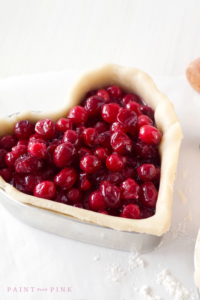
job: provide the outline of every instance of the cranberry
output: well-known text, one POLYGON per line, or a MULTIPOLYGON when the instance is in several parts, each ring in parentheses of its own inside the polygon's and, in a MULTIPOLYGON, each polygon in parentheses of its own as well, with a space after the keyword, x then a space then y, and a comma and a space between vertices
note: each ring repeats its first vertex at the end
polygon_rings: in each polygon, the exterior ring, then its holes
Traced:
POLYGON ((80 137, 82 133, 86 128, 84 125, 79 125, 81 126, 76 127, 76 132, 77 132, 80 137))
POLYGON ((132 143, 129 137, 125 134, 121 132, 115 132, 117 133, 113 133, 111 137, 111 145, 114 150, 120 155, 125 155, 130 153, 132 148, 132 143))
POLYGON ((44 163, 43 161, 33 156, 32 156, 26 155, 28 156, 20 157, 15 161, 15 170, 17 173, 26 174, 35 173, 40 171, 43 169, 44 163))
POLYGON ((29 143, 35 143, 33 142, 44 143, 46 146, 47 144, 47 139, 46 141, 43 137, 42 139, 38 134, 35 134, 31 135, 29 139, 29 143))
POLYGON ((120 203, 120 195, 121 193, 120 188, 114 185, 112 185, 109 181, 105 181, 101 183, 100 188, 100 192, 103 197, 104 201, 108 207, 115 208, 119 207, 120 203))
POLYGON ((28 146, 28 152, 32 155, 36 157, 41 159, 45 159, 47 155, 47 150, 46 145, 42 143, 37 143, 37 142, 35 143, 29 143, 28 146))
POLYGON ((90 194, 89 199, 89 205, 91 209, 95 211, 104 210, 106 207, 106 205, 104 201, 103 197, 99 191, 94 191, 94 192, 90 194))
POLYGON ((47 152, 46 159, 49 164, 53 164, 54 163, 53 159, 53 155, 55 150, 57 147, 57 145, 51 145, 47 148, 47 152))
POLYGON ((121 101, 122 105, 125 106, 127 106, 125 105, 131 102, 135 102, 140 104, 141 102, 140 98, 136 95, 134 94, 127 94, 121 101))
POLYGON ((55 177, 54 179, 54 183, 55 185, 65 189, 67 189, 71 188, 74 184, 77 178, 77 174, 74 168, 69 167, 71 168, 66 168, 61 170, 55 177))
POLYGON ((120 106, 119 105, 114 103, 109 103, 111 104, 107 104, 103 106, 102 111, 102 118, 108 123, 113 124, 111 123, 115 122, 117 115, 120 109, 120 106))
POLYGON ((145 164, 141 165, 138 169, 137 167, 137 172, 141 179, 145 182, 152 181, 156 175, 156 170, 154 165, 152 164, 145 164))
POLYGON ((36 185, 45 180, 43 178, 41 175, 27 175, 26 177, 25 175, 24 182, 25 180, 25 185, 28 191, 33 192, 36 185))
POLYGON ((154 215, 154 212, 151 210, 145 207, 140 207, 140 217, 141 219, 145 219, 150 217, 154 215))
POLYGON ((56 202, 61 203, 68 205, 70 205, 70 201, 69 200, 66 196, 64 192, 65 191, 60 190, 62 191, 56 191, 56 193, 52 200, 56 202))
POLYGON ((17 143, 17 141, 15 137, 11 135, 7 135, 0 138, 0 147, 1 149, 5 149, 7 151, 11 151, 11 148, 14 147, 17 143))
POLYGON ((100 134, 98 138, 98 140, 102 147, 103 146, 105 148, 110 148, 111 146, 111 137, 112 133, 110 131, 106 131, 106 132, 100 134))
POLYGON ((107 123, 103 122, 97 122, 94 127, 96 130, 98 134, 100 134, 109 130, 109 127, 107 123))
POLYGON ((22 121, 18 121, 15 125, 14 129, 15 135, 18 139, 28 139, 34 132, 34 128, 33 124, 31 124, 29 120, 20 120, 22 121))
POLYGON ((81 159, 80 164, 80 168, 85 172, 89 174, 92 174, 96 172, 101 169, 102 164, 100 160, 94 155, 88 155, 86 156, 85 156, 81 159))
POLYGON ((92 188, 93 186, 93 185, 97 187, 98 189, 100 184, 103 180, 104 181, 108 180, 108 176, 109 172, 105 167, 102 167, 100 170, 91 175, 90 176, 90 180, 92 184, 92 188))
POLYGON ((135 112, 131 110, 127 109, 120 110, 117 116, 117 119, 120 124, 122 124, 126 131, 127 131, 132 135, 134 135, 136 133, 137 125, 137 116, 135 112))
POLYGON ((151 182, 146 182, 148 183, 144 183, 141 187, 141 200, 143 205, 148 208, 155 208, 157 200, 158 194, 158 193, 153 183, 151 182))
POLYGON ((161 141, 162 137, 162 135, 158 130, 158 129, 152 126, 146 125, 142 126, 139 131, 139 136, 141 140, 148 144, 153 145, 159 145, 161 141))
POLYGON ((100 210, 97 212, 105 215, 108 215, 108 212, 105 210, 100 210))
POLYGON ((128 166, 132 168, 135 168, 139 167, 140 163, 138 158, 132 157, 128 157, 128 166))
POLYGON ((122 170, 122 174, 125 179, 131 178, 134 179, 136 178, 136 174, 133 168, 129 167, 126 167, 122 170))
POLYGON ((85 179, 81 179, 79 182, 78 186, 81 191, 87 191, 91 188, 91 184, 89 180, 87 179, 89 178, 83 178, 85 179))
POLYGON ((71 129, 69 130, 73 129, 73 124, 71 119, 63 118, 61 118, 61 120, 60 118, 56 124, 56 130, 63 133, 68 130, 71 129))
POLYGON ((140 219, 140 210, 138 206, 134 204, 129 204, 125 206, 122 211, 120 215, 120 217, 132 219, 140 219))
POLYGON ((88 128, 84 130, 81 136, 81 138, 85 145, 89 147, 93 147, 97 146, 98 142, 98 135, 97 131, 93 128, 88 128))
POLYGON ((153 179, 153 183, 155 184, 159 182, 160 181, 161 169, 160 167, 156 167, 155 170, 156 168, 156 174, 154 178, 153 179))
POLYGON ((83 195, 78 189, 74 188, 70 188, 69 191, 68 189, 66 195, 69 200, 74 203, 80 202, 82 200, 83 196, 83 195))
POLYGON ((118 122, 115 122, 111 125, 110 130, 112 132, 116 132, 119 131, 117 132, 127 133, 127 131, 123 125, 118 122))
POLYGON ((10 153, 7 153, 5 157, 5 161, 6 165, 10 168, 14 168, 14 165, 17 158, 16 158, 12 152, 8 152, 10 153))
POLYGON ((3 168, 5 169, 1 169, 0 171, 0 175, 8 184, 11 180, 13 175, 13 169, 11 168, 3 168))
POLYGON ((143 115, 147 115, 149 118, 153 120, 154 116, 154 111, 150 106, 146 105, 145 106, 141 106, 141 111, 143 115))
POLYGON ((71 164, 75 159, 77 155, 77 151, 76 149, 71 143, 67 142, 56 147, 56 148, 53 155, 53 160, 56 166, 60 168, 63 168, 71 164))
POLYGON ((71 119, 74 125, 77 126, 85 124, 87 121, 88 115, 85 109, 86 108, 84 108, 80 106, 76 106, 74 107, 69 111, 68 118, 71 119))
POLYGON ((100 161, 105 162, 107 158, 109 155, 109 150, 107 148, 99 147, 100 148, 96 148, 94 151, 94 154, 98 157, 100 161))
POLYGON ((56 141, 60 141, 61 142, 63 138, 63 134, 64 136, 63 132, 56 131, 55 134, 55 138, 54 136, 53 142, 56 141))
POLYGON ((41 198, 42 198, 50 200, 55 196, 56 191, 55 186, 52 182, 48 181, 44 181, 40 183, 35 186, 34 191, 34 196, 41 198))
POLYGON ((26 189, 24 179, 24 175, 20 174, 14 174, 12 179, 10 183, 11 185, 21 192, 28 194, 32 194, 26 189))
POLYGON ((55 126, 52 120, 50 119, 43 119, 39 121, 38 121, 35 126, 35 131, 39 136, 40 137, 46 139, 53 139, 55 136, 55 126))
POLYGON ((118 98, 122 97, 123 93, 122 89, 118 86, 114 85, 109 87, 108 86, 107 90, 110 96, 118 99, 118 98))
POLYGON ((101 89, 97 91, 96 95, 104 99, 106 104, 108 104, 110 101, 110 97, 108 92, 104 89, 101 89))
POLYGON ((145 125, 153 125, 153 121, 147 116, 145 115, 141 115, 138 117, 137 130, 138 130, 145 125))
POLYGON ((139 197, 140 190, 140 186, 136 183, 134 179, 129 178, 120 184, 121 191, 122 189, 122 199, 138 199, 139 197))
POLYGON ((87 112, 89 117, 95 117, 101 115, 101 111, 102 107, 105 103, 105 100, 102 98, 98 96, 92 96, 86 100, 84 107, 87 112))
POLYGON ((129 109, 135 112, 137 116, 140 116, 142 114, 141 111, 141 107, 138 103, 134 102, 128 102, 130 103, 126 104, 125 108, 128 109, 129 109))
POLYGON ((18 146, 23 146, 21 145, 25 146, 28 146, 28 140, 18 140, 17 145, 18 146))
POLYGON ((6 154, 9 153, 4 149, 0 149, 0 168, 6 168, 7 167, 5 159, 6 158, 6 154))
POLYGON ((27 146, 23 145, 18 145, 12 148, 12 153, 13 155, 16 159, 20 156, 27 153, 27 146))
POLYGON ((78 150, 79 159, 80 159, 84 156, 88 155, 92 155, 93 154, 91 150, 85 147, 80 147, 78 150))
POLYGON ((79 147, 81 144, 81 140, 77 132, 73 130, 67 130, 64 134, 62 141, 62 143, 69 142, 76 147, 79 147))
POLYGON ((121 172, 110 172, 108 178, 108 182, 109 180, 112 184, 116 185, 120 185, 119 184, 124 181, 124 178, 121 172))
POLYGON ((140 156, 142 158, 146 159, 154 157, 156 154, 156 149, 151 145, 144 143, 146 142, 141 141, 139 142, 137 142, 135 146, 135 150, 138 156, 140 156))
POLYGON ((117 172, 118 171, 122 171, 122 170, 124 167, 124 163, 122 159, 119 155, 115 154, 113 154, 109 156, 106 161, 106 167, 111 171, 117 172))

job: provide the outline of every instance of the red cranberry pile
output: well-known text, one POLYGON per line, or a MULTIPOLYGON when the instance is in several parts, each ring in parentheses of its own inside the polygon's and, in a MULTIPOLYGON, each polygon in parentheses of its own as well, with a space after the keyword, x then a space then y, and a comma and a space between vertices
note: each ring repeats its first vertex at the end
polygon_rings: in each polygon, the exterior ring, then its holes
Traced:
POLYGON ((134 219, 141 219, 150 217, 154 214, 158 194, 160 175, 160 158, 158 150, 158 146, 161 141, 162 136, 155 126, 154 117, 154 111, 148 106, 135 94, 126 93, 118 86, 112 86, 96 91, 90 91, 83 100, 80 106, 73 107, 70 111, 67 118, 60 119, 55 125, 51 119, 44 119, 39 121, 34 125, 28 120, 23 120, 16 123, 14 129, 14 135, 8 135, 0 138, 0 174, 4 180, 20 191, 27 194, 108 215, 134 219))

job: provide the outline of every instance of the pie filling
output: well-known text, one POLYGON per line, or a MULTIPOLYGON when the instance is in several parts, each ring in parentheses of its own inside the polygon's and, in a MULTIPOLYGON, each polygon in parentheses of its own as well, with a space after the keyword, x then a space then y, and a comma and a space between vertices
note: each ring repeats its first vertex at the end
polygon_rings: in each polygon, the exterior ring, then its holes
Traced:
POLYGON ((28 120, 22 120, 17 122, 14 127, 14 135, 7 135, 0 138, 0 174, 4 180, 23 193, 107 215, 133 219, 144 219, 154 215, 158 194, 160 178, 160 156, 158 150, 162 137, 155 124, 153 109, 135 94, 126 93, 118 86, 110 86, 106 88, 88 92, 79 106, 75 106, 70 110, 67 118, 60 119, 55 125, 51 119, 44 119, 39 121, 34 125, 28 120))

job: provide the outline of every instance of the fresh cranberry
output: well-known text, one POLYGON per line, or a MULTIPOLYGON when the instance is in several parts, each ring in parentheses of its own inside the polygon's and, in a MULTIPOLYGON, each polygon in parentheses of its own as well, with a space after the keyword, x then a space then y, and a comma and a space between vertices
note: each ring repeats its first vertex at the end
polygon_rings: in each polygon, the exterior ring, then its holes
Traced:
POLYGON ((145 164, 141 165, 141 166, 137 168, 137 172, 140 177, 142 180, 142 181, 146 182, 151 181, 155 178, 156 174, 156 170, 154 165, 152 164, 145 164))
POLYGON ((118 132, 127 133, 127 131, 123 125, 118 122, 115 122, 111 125, 110 130, 112 132, 118 132))
POLYGON ((153 181, 154 184, 158 183, 160 181, 161 169, 160 167, 156 167, 155 170, 156 168, 156 174, 152 181, 153 181))
POLYGON ((0 138, 0 149, 5 149, 7 151, 11 151, 11 148, 15 146, 16 146, 17 142, 16 138, 14 136, 10 135, 7 135, 0 138))
POLYGON ((109 94, 111 97, 119 99, 121 96, 122 98, 123 92, 122 90, 121 87, 114 85, 109 87, 108 86, 107 90, 109 94))
POLYGON ((11 180, 13 175, 13 169, 11 168, 3 168, 5 169, 1 169, 0 171, 0 175, 8 184, 11 180))
POLYGON ((55 196, 56 191, 55 186, 52 182, 48 181, 44 181, 40 183, 35 186, 34 191, 34 196, 41 198, 42 198, 50 200, 55 196))
POLYGON ((67 190, 66 195, 69 200, 74 203, 80 202, 82 200, 83 196, 83 195, 78 189, 74 188, 69 188, 71 189, 67 190))
POLYGON ((102 133, 98 136, 98 140, 102 147, 106 148, 110 148, 111 146, 111 139, 112 133, 109 131, 107 131, 102 133))
POLYGON ((109 172, 108 181, 111 181, 109 182, 115 185, 119 185, 122 181, 123 182, 125 178, 123 176, 121 172, 109 172))
POLYGON ((85 103, 84 107, 87 112, 89 117, 95 117, 101 115, 101 110, 104 104, 105 104, 105 100, 102 98, 98 96, 93 96, 89 98, 88 98, 85 103))
POLYGON ((136 178, 136 174, 134 168, 129 167, 125 167, 124 169, 123 167, 122 174, 125 179, 131 178, 134 179, 136 178))
POLYGON ((36 157, 41 159, 45 159, 47 155, 47 150, 46 145, 42 143, 37 143, 37 142, 35 143, 29 143, 28 146, 28 152, 32 155, 36 157))
POLYGON ((17 145, 18 146, 28 146, 28 140, 18 140, 17 145))
POLYGON ((88 155, 86 156, 85 156, 81 159, 80 164, 80 168, 85 172, 89 174, 92 174, 100 170, 100 169, 102 165, 101 161, 94 155, 88 155))
POLYGON ((70 205, 70 201, 69 200, 66 196, 64 191, 60 190, 62 191, 56 191, 56 193, 52 200, 56 202, 61 203, 68 205, 70 205))
POLYGON ((38 134, 34 134, 30 136, 28 144, 29 143, 34 143, 36 142, 41 143, 45 143, 43 144, 47 145, 47 139, 46 141, 43 137, 42 139, 38 134))
POLYGON ((136 183, 134 179, 129 178, 120 184, 121 191, 122 189, 122 199, 138 199, 139 197, 140 190, 140 186, 136 183))
POLYGON ((102 111, 102 117, 106 122, 111 124, 116 121, 116 118, 118 113, 120 109, 120 106, 119 105, 114 103, 109 103, 111 104, 107 104, 103 106, 102 111))
POLYGON ((153 183, 151 182, 145 182, 141 187, 141 200, 143 205, 148 208, 155 208, 157 200, 158 194, 158 193, 153 183))
POLYGON ((96 130, 98 134, 104 133, 105 132, 109 130, 109 127, 107 123, 103 122, 97 122, 94 127, 96 130))
POLYGON ((126 104, 125 108, 128 109, 129 109, 135 112, 137 116, 140 116, 141 114, 141 107, 138 103, 134 102, 128 102, 130 103, 126 104))
POLYGON ((111 139, 111 145, 114 150, 115 151, 120 155, 126 155, 130 153, 132 148, 132 143, 129 137, 125 134, 121 132, 116 132, 112 134, 111 139))
POLYGON ((121 101, 122 105, 125 106, 127 106, 125 105, 131 102, 135 102, 140 104, 141 102, 140 98, 136 95, 134 94, 128 94, 126 95, 125 96, 121 101))
POLYGON ((96 148, 94 151, 94 154, 98 157, 100 161, 105 162, 107 158, 109 155, 109 150, 107 148, 99 147, 100 148, 96 148))
POLYGON ((71 119, 63 118, 61 118, 61 120, 60 118, 56 124, 56 130, 63 133, 68 130, 71 129, 69 130, 73 129, 73 124, 71 119))
POLYGON ((88 177, 88 174, 86 173, 81 172, 80 174, 79 172, 79 181, 78 186, 81 191, 87 191, 91 188, 91 184, 88 177))
POLYGON ((84 125, 81 125, 76 127, 76 131, 80 137, 82 133, 86 128, 84 125))
POLYGON ((22 120, 20 121, 19 121, 15 124, 14 128, 15 136, 19 139, 28 139, 34 132, 34 125, 29 122, 31 121, 27 120, 22 120))
POLYGON ((31 175, 33 174, 25 176, 24 181, 25 181, 25 185, 28 191, 33 192, 36 185, 45 180, 43 178, 41 175, 31 175))
POLYGON ((67 189, 71 188, 74 184, 77 178, 77 174, 74 168, 69 167, 71 168, 66 168, 61 170, 55 177, 54 179, 54 183, 55 185, 65 189, 67 189))
POLYGON ((140 219, 140 211, 139 207, 135 204, 129 204, 125 206, 122 211, 120 215, 120 217, 124 218, 135 219, 140 219))
POLYGON ((149 118, 153 120, 154 116, 154 111, 150 106, 146 105, 142 106, 141 107, 141 111, 143 115, 147 115, 149 118))
POLYGON ((107 211, 105 210, 100 210, 97 212, 105 215, 109 215, 107 211))
POLYGON ((147 116, 145 115, 141 115, 138 117, 137 130, 138 130, 145 125, 150 125, 152 126, 153 125, 153 121, 147 116))
POLYGON ((7 153, 5 157, 5 161, 6 165, 10 168, 14 168, 15 162, 17 158, 16 158, 12 152, 8 152, 10 153, 7 153))
POLYGON ((101 89, 97 91, 96 95, 104 99, 106 104, 108 104, 110 101, 110 97, 108 92, 104 89, 101 89))
POLYGON ((104 210, 106 207, 106 205, 104 201, 103 197, 99 191, 94 191, 94 192, 90 194, 89 199, 89 204, 91 209, 95 211, 104 210))
POLYGON ((154 157, 156 154, 156 149, 151 145, 144 143, 146 142, 141 141, 139 142, 137 142, 135 146, 135 150, 138 156, 140 156, 142 158, 146 159, 154 157))
POLYGON ((84 130, 81 136, 81 138, 85 145, 89 147, 93 147, 97 146, 98 142, 98 135, 97 131, 93 128, 88 128, 84 130))
POLYGON ((76 106, 74 107, 69 111, 68 118, 72 120, 72 121, 75 126, 84 125, 87 121, 88 115, 85 109, 86 108, 84 108, 80 106, 76 106))
POLYGON ((81 140, 77 132, 73 130, 67 130, 64 134, 62 141, 62 143, 69 142, 76 147, 79 147, 81 144, 81 140))
POLYGON ((152 126, 146 125, 142 126, 139 131, 139 136, 141 140, 148 144, 153 145, 159 145, 161 141, 162 137, 162 135, 158 130, 158 129, 152 126))
POLYGON ((104 181, 108 180, 109 172, 105 167, 102 167, 100 170, 91 175, 90 176, 90 180, 92 184, 92 188, 93 186, 93 185, 97 187, 98 190, 100 184, 101 184, 102 181, 104 181))
POLYGON ((56 166, 60 168, 63 168, 71 164, 75 159, 77 155, 77 151, 76 149, 71 143, 67 142, 56 147, 56 148, 53 155, 53 160, 56 166))
POLYGON ((150 217, 154 215, 154 212, 151 210, 145 207, 140 207, 140 217, 141 219, 145 219, 150 217))
POLYGON ((136 133, 137 125, 137 116, 135 112, 129 109, 124 109, 118 112, 117 119, 120 124, 122 124, 126 131, 127 131, 132 135, 134 135, 136 133))
POLYGON ((23 145, 18 145, 12 148, 12 153, 13 155, 16 159, 20 156, 27 153, 27 146, 23 145))
POLYGON ((0 149, 0 168, 6 168, 7 167, 5 159, 8 152, 4 149, 0 149))
POLYGON ((80 159, 84 156, 88 155, 92 155, 93 154, 91 150, 85 147, 80 147, 78 150, 79 159, 80 159))
POLYGON ((105 181, 101 183, 100 188, 100 192, 103 197, 104 201, 108 207, 115 208, 119 207, 120 203, 120 195, 121 193, 120 188, 114 185, 112 185, 109 181, 105 181))
POLYGON ((12 179, 10 183, 11 185, 21 192, 25 193, 26 194, 31 194, 31 192, 30 192, 26 189, 24 179, 24 175, 20 174, 14 174, 12 179))
POLYGON ((117 172, 122 171, 123 167, 124 169, 124 164, 122 159, 119 155, 115 154, 113 154, 109 156, 106 161, 106 165, 107 169, 111 170, 109 171, 117 172))
POLYGON ((55 126, 52 120, 50 119, 43 119, 39 121, 38 121, 35 126, 35 131, 41 138, 48 139, 53 139, 55 136, 55 130, 56 132, 55 126))
POLYGON ((15 161, 15 170, 17 173, 26 174, 32 174, 40 171, 43 169, 44 163, 43 161, 33 156, 32 156, 26 155, 28 156, 20 157, 15 161))

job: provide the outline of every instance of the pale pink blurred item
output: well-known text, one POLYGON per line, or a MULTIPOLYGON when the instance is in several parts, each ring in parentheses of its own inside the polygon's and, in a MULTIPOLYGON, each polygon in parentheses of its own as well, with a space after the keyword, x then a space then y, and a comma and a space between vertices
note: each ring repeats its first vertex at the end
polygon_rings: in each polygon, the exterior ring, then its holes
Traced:
POLYGON ((188 80, 191 86, 198 92, 200 92, 200 57, 198 58, 189 64, 188 69, 187 67, 186 73, 188 80))

